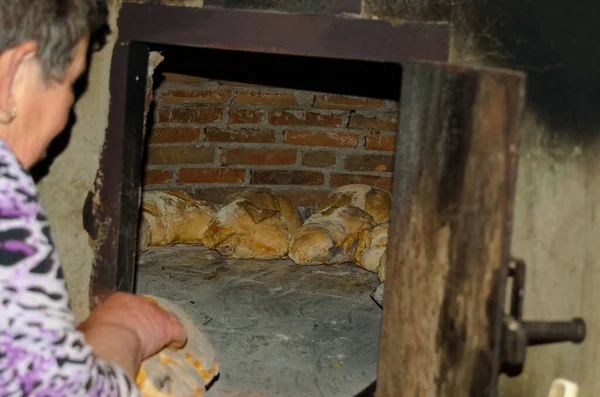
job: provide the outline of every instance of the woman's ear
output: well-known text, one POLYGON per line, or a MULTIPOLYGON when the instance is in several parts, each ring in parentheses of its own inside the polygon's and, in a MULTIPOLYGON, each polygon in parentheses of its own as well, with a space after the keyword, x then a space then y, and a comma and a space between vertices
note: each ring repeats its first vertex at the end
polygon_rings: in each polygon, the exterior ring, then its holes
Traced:
POLYGON ((0 123, 9 124, 14 118, 18 111, 15 99, 15 91, 17 88, 17 77, 26 60, 35 56, 37 52, 37 44, 33 41, 27 41, 6 50, 0 53, 0 123))

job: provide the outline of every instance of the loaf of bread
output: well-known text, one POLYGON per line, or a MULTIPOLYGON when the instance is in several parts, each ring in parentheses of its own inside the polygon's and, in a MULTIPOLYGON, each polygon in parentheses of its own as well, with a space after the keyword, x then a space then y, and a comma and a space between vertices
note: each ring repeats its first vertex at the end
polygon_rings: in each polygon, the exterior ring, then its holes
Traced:
POLYGON ((147 250, 150 245, 152 236, 150 225, 149 218, 154 216, 143 212, 140 215, 140 222, 138 234, 137 249, 138 254, 143 252, 147 250))
POLYGON ((138 242, 138 251, 141 252, 149 246, 158 246, 179 243, 202 243, 202 239, 209 223, 216 216, 216 206, 204 200, 197 200, 181 190, 169 190, 167 191, 145 191, 142 198, 142 210, 138 242))
POLYGON ((312 215, 293 237, 291 241, 288 255, 291 260, 297 264, 302 265, 333 264, 339 264, 352 261, 360 236, 365 230, 373 228, 375 224, 372 216, 357 207, 346 206, 342 207, 331 207, 312 215))
POLYGON ((270 210, 276 210, 281 212, 286 222, 289 233, 293 235, 302 224, 302 218, 300 212, 292 203, 292 202, 283 196, 266 188, 250 188, 244 190, 238 191, 227 197, 226 202, 230 203, 237 200, 243 199, 257 207, 270 210))
POLYGON ((175 397, 204 396, 207 387, 219 373, 219 367, 214 346, 208 335, 199 328, 185 311, 173 302, 166 299, 154 296, 145 296, 149 300, 158 305, 163 309, 177 316, 187 333, 187 344, 181 349, 174 350, 166 348, 157 354, 144 361, 136 377, 136 383, 143 397, 175 397))
POLYGON ((372 272, 377 272, 379 267, 380 259, 388 244, 388 238, 389 222, 385 222, 376 226, 372 229, 366 229, 361 235, 356 250, 354 261, 356 265, 372 272))
POLYGON ((318 204, 316 210, 320 212, 329 207, 340 207, 351 206, 359 208, 368 213, 372 216, 376 224, 382 223, 388 219, 390 215, 391 201, 391 194, 386 190, 363 184, 350 184, 334 189, 322 202, 318 204))
POLYGON ((276 259, 285 257, 288 251, 289 242, 293 233, 301 226, 301 218, 299 213, 290 201, 282 196, 267 190, 248 190, 229 197, 232 201, 220 209, 215 217, 209 224, 203 240, 204 244, 209 248, 217 250, 221 255, 245 259, 276 259))
POLYGON ((379 261, 379 266, 377 270, 378 278, 381 283, 384 283, 386 279, 387 256, 387 247, 382 254, 379 261))

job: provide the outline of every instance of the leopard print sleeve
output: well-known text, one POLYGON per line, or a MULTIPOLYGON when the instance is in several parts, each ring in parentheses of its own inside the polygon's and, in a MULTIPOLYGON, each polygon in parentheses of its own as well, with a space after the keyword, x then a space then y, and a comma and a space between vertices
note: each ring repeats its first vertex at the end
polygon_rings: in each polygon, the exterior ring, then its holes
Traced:
POLYGON ((82 333, 77 331, 74 317, 69 308, 69 302, 61 265, 57 257, 51 235, 49 223, 39 203, 34 182, 28 172, 24 170, 5 143, 0 140, 0 396, 139 396, 139 390, 123 370, 114 364, 94 356, 82 333))

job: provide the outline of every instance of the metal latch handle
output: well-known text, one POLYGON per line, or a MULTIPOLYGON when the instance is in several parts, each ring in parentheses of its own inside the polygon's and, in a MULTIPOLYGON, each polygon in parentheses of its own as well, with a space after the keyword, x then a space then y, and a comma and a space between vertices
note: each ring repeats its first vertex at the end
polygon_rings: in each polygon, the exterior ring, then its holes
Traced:
POLYGON ((544 322, 534 321, 522 322, 521 324, 527 336, 528 344, 530 346, 555 343, 566 342, 580 343, 584 341, 586 332, 585 321, 581 318, 576 318, 571 321, 563 322, 544 322))
POLYGON ((502 357, 503 361, 502 372, 509 376, 517 376, 522 372, 526 355, 526 351, 529 346, 566 342, 580 343, 584 341, 586 333, 585 321, 581 318, 576 318, 571 321, 552 321, 548 322, 538 321, 522 321, 525 280, 525 262, 518 260, 512 260, 509 269, 509 275, 512 279, 512 288, 510 314, 505 316, 502 339, 502 357))

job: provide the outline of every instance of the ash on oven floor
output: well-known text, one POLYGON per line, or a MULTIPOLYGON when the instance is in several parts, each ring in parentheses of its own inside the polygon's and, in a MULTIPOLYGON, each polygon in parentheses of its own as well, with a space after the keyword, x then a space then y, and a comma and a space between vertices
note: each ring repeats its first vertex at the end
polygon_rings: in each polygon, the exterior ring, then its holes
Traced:
POLYGON ((379 338, 381 309, 371 299, 370 294, 379 284, 376 275, 350 264, 335 266, 298 266, 287 260, 243 260, 227 258, 201 245, 189 244, 179 244, 165 247, 151 247, 138 258, 137 293, 158 295, 178 302, 211 337, 217 350, 221 372, 219 378, 206 395, 212 397, 238 396, 232 390, 258 392, 257 396, 306 397, 352 397, 375 380, 379 338))

